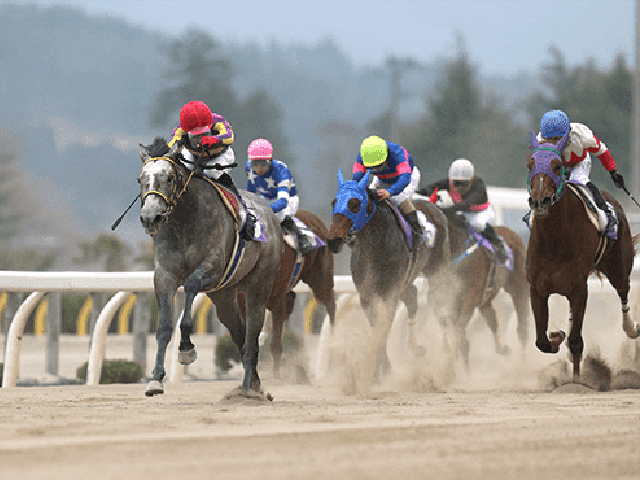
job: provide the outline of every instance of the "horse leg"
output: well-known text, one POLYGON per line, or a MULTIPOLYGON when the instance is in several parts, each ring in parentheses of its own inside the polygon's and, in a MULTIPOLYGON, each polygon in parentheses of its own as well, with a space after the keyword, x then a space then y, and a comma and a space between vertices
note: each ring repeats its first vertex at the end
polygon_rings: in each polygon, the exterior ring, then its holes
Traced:
POLYGON ((157 348, 155 364, 152 374, 152 379, 148 384, 145 393, 146 397, 164 393, 162 381, 166 373, 164 366, 167 348, 173 332, 172 322, 173 302, 174 294, 164 293, 156 294, 159 308, 159 324, 156 332, 157 348))
POLYGON ((502 345, 500 339, 498 322, 496 313, 493 307, 491 302, 489 301, 479 307, 479 309, 491 331, 493 335, 495 352, 501 355, 506 355, 510 353, 510 348, 506 345, 502 345))
POLYGON ((264 324, 264 320, 266 299, 262 298, 251 292, 245 292, 246 317, 245 334, 245 341, 242 349, 244 373, 242 388, 243 395, 247 395, 250 389, 259 392, 260 390, 261 382, 258 374, 259 336, 264 324))
POLYGON ((271 346, 271 352, 273 360, 273 378, 280 379, 280 370, 283 351, 282 337, 284 324, 288 316, 286 314, 286 296, 276 299, 272 303, 272 323, 271 346))
POLYGON ((587 298, 587 286, 586 281, 583 290, 576 295, 574 294, 569 300, 572 313, 572 320, 571 329, 568 337, 567 342, 572 359, 573 365, 574 380, 577 380, 580 374, 580 363, 584 346, 583 338, 581 333, 586 306, 587 298))
POLYGON ((416 344, 414 328, 416 323, 415 318, 417 314, 418 306, 418 294, 417 287, 411 283, 401 294, 400 298, 407 307, 408 317, 408 341, 409 347, 415 356, 422 357, 426 354, 426 350, 424 346, 419 346, 416 344))
POLYGON ((630 308, 628 304, 628 293, 630 289, 629 278, 629 273, 625 276, 622 275, 618 276, 607 274, 608 279, 617 292, 621 302, 622 314, 622 327, 628 338, 635 339, 640 336, 640 324, 633 322, 630 313, 630 308))
POLYGON ((563 332, 554 332, 547 337, 549 311, 548 306, 549 294, 539 294, 531 285, 530 290, 531 305, 534 314, 536 333, 536 346, 542 353, 558 353, 560 344, 564 341, 566 334, 563 332))
POLYGON ((195 349, 195 345, 191 342, 190 336, 193 332, 193 326, 191 310, 195 298, 203 286, 202 274, 205 270, 201 267, 189 276, 186 281, 184 286, 185 294, 185 302, 183 314, 180 325, 181 338, 179 346, 179 353, 178 360, 181 365, 191 365, 197 358, 197 353, 195 349))

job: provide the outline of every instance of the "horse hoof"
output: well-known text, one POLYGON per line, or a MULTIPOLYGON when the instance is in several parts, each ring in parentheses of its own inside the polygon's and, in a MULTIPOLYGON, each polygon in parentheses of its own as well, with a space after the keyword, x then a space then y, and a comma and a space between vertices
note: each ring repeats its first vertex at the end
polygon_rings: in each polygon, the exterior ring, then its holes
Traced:
POLYGON ((634 322, 633 327, 629 332, 629 330, 625 330, 625 332, 630 339, 635 339, 639 337, 640 335, 640 325, 636 322, 634 322))
POLYGON ((151 380, 148 384, 145 391, 145 395, 149 397, 164 393, 163 385, 161 381, 153 380, 151 380))
POLYGON ((189 365, 193 363, 194 363, 197 358, 197 353, 195 349, 196 348, 190 348, 192 349, 186 351, 182 351, 180 350, 178 354, 178 360, 181 365, 189 365))

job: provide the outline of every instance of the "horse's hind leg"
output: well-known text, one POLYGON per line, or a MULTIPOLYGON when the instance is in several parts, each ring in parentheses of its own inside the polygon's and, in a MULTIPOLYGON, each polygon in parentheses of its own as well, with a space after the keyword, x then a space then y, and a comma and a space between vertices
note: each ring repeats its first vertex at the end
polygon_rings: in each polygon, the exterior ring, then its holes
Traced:
POLYGON ((425 347, 420 347, 416 344, 415 333, 415 320, 418 308, 418 292, 417 287, 413 284, 411 284, 402 292, 400 298, 407 308, 408 316, 408 342, 410 350, 417 356, 423 356, 427 353, 425 347))
POLYGON ((503 345, 500 340, 499 327, 496 312, 492 305, 491 301, 487 301, 486 303, 479 307, 479 309, 492 333, 494 341, 494 347, 497 354, 506 355, 510 353, 510 349, 507 345, 503 345))
POLYGON ((630 310, 628 303, 628 293, 630 289, 630 274, 628 273, 625 275, 615 276, 607 274, 608 279, 617 292, 621 302, 622 312, 622 327, 628 338, 634 339, 640 337, 640 324, 632 321, 630 310))
POLYGON ((287 300, 286 296, 276 299, 272 303, 272 323, 271 346, 271 352, 273 360, 273 374, 274 378, 279 379, 283 350, 283 345, 282 340, 284 323, 288 317, 286 308, 287 300))

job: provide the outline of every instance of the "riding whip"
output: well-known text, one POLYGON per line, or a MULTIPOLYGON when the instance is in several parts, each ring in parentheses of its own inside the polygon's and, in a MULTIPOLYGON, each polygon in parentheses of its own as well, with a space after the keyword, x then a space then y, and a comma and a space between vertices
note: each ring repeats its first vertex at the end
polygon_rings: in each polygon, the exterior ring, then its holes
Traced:
POLYGON ((622 186, 623 191, 629 196, 636 205, 637 206, 640 208, 640 204, 638 202, 630 192, 625 186, 622 186))
POLYGON ((118 227, 124 217, 133 206, 136 201, 142 195, 138 194, 134 199, 129 206, 119 218, 112 224, 111 229, 113 231, 118 227))

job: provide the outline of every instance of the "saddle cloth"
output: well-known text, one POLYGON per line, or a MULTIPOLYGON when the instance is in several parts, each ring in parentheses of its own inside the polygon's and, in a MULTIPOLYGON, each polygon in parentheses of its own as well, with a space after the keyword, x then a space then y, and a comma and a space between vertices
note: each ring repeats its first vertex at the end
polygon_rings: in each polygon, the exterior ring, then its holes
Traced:
MULTIPOLYGON (((589 188, 584 185, 573 183, 567 183, 567 187, 571 189, 581 200, 585 208, 585 210, 592 224, 596 227, 598 232, 603 232, 607 223, 607 214, 595 204, 593 194, 589 188)), ((617 223, 611 231, 607 232, 607 236, 617 241, 618 223, 617 223)), ((618 220, 616 211, 609 202, 606 202, 608 206, 613 213, 616 220, 618 220)))
MULTIPOLYGON (((495 254, 496 254, 494 245, 480 233, 470 227, 468 227, 470 238, 475 240, 475 245, 480 245, 490 251, 495 259, 495 254)), ((496 262, 497 265, 504 267, 511 271, 514 267, 514 257, 512 249, 504 239, 503 237, 498 235, 498 239, 502 242, 504 248, 507 254, 507 259, 503 262, 496 262)), ((471 252, 470 250, 474 245, 466 249, 463 255, 468 256, 471 252)))
MULTIPOLYGON (((416 208, 419 222, 422 228, 423 233, 423 237, 428 248, 433 248, 435 244, 436 230, 435 225, 428 220, 422 211, 416 208)), ((392 202, 387 199, 387 202, 392 209, 401 228, 405 235, 408 245, 412 245, 412 239, 413 233, 410 226, 400 211, 392 202)))
MULTIPOLYGON (((324 241, 320 238, 305 224, 301 220, 296 217, 291 217, 301 232, 306 238, 310 240, 312 246, 311 248, 312 250, 326 245, 324 241)), ((295 250, 297 250, 297 240, 292 233, 287 232, 284 236, 284 240, 289 246, 295 250)))
MULTIPOLYGON (((227 209, 231 214, 235 221, 237 226, 237 231, 240 232, 244 226, 247 217, 247 213, 239 200, 231 190, 210 179, 206 178, 219 195, 227 209)), ((255 210, 249 209, 256 219, 254 238, 255 241, 267 242, 267 238, 265 233, 264 224, 255 210)))

